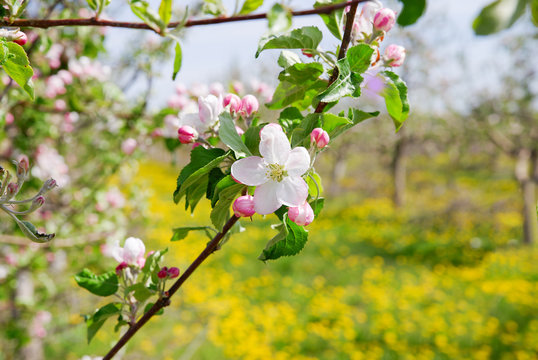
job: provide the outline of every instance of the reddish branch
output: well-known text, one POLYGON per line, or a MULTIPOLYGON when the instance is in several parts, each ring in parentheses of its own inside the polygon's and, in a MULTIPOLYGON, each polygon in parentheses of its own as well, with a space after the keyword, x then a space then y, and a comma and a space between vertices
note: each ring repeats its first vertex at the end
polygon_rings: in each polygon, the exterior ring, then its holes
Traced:
MULTIPOLYGON (((150 26, 141 22, 130 22, 89 18, 76 18, 74 19, 17 19, 10 21, 7 19, 0 20, 0 26, 43 28, 66 26, 87 26, 112 27, 153 30, 150 26)), ((196 20, 189 20, 183 26, 188 27, 251 20, 263 19, 267 17, 267 13, 243 15, 228 17, 224 17, 196 20)), ((291 12, 291 16, 304 16, 316 14, 329 14, 334 11, 350 5, 355 5, 368 0, 353 0, 347 2, 321 7, 315 9, 291 12)), ((172 22, 168 24, 168 28, 174 28, 182 24, 179 22, 172 22)))
MULTIPOLYGON (((110 360, 132 337, 145 324, 159 311, 170 304, 170 299, 197 268, 206 259, 216 250, 220 242, 227 233, 240 218, 232 216, 223 227, 222 231, 217 234, 208 244, 202 252, 175 283, 170 287, 165 297, 160 299, 133 325, 128 330, 120 339, 112 349, 104 356, 103 360, 110 360)), ((344 58, 351 39, 351 32, 354 19, 358 4, 367 0, 356 0, 349 2, 327 7, 301 12, 294 12, 304 15, 326 13, 346 6, 351 4, 350 10, 347 15, 345 30, 339 52, 338 59, 344 58)), ((245 20, 261 18, 265 17, 265 13, 258 15, 254 15, 223 19, 210 19, 213 21, 217 20, 217 22, 197 23, 197 25, 202 25, 219 22, 239 21, 238 18, 245 20)), ((338 69, 335 68, 329 82, 329 86, 338 77, 338 69)), ((326 104, 321 102, 316 109, 315 113, 322 113, 326 104)), ((192 21, 190 26, 194 26, 192 21)))

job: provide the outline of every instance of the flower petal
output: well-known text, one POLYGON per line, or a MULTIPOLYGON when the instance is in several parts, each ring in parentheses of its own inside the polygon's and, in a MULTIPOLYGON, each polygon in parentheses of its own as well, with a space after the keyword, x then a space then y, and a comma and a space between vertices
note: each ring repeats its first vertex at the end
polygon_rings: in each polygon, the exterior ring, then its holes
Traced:
POLYGON ((178 127, 181 126, 185 125, 190 126, 197 130, 200 134, 204 133, 208 128, 208 126, 201 121, 198 113, 180 113, 179 118, 178 127))
POLYGON ((272 164, 277 163, 283 165, 286 163, 291 149, 291 145, 285 133, 276 127, 272 126, 265 126, 260 132, 260 136, 261 140, 259 146, 260 153, 267 163, 272 164))
POLYGON ((257 156, 251 156, 237 161, 233 163, 231 169, 231 173, 232 177, 241 183, 246 185, 253 186, 257 186, 263 184, 267 181, 265 163, 264 159, 257 156))
POLYGON ((278 200, 276 195, 279 183, 273 181, 269 181, 264 184, 256 187, 254 195, 254 208, 257 213, 263 215, 271 214, 282 206, 282 203, 278 200))
POLYGON ((310 166, 310 156, 306 148, 302 147, 297 147, 290 151, 289 156, 285 165, 285 170, 288 172, 289 176, 296 177, 302 176, 306 172, 310 166))
POLYGON ((144 256, 145 250, 145 246, 141 239, 130 237, 126 239, 123 250, 124 250, 124 261, 131 265, 136 265, 139 258, 144 256))
POLYGON ((119 240, 116 240, 114 244, 112 245, 110 250, 110 254, 114 259, 120 263, 124 261, 124 250, 119 244, 119 240))
POLYGON ((287 206, 297 207, 301 205, 305 202, 308 195, 308 187, 304 179, 298 176, 288 176, 283 179, 278 185, 276 196, 281 203, 287 206))

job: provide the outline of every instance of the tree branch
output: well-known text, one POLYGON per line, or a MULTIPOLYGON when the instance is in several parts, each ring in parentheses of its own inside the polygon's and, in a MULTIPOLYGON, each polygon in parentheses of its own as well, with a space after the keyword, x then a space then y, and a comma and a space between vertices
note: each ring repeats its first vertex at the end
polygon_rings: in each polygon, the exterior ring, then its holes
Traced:
MULTIPOLYGON (((154 30, 149 26, 142 22, 132 22, 109 20, 98 19, 94 18, 56 19, 16 19, 11 22, 7 19, 0 20, 0 26, 24 27, 39 28, 46 28, 66 26, 86 26, 109 27, 129 28, 133 29, 154 30)), ((267 13, 254 14, 195 20, 190 20, 185 23, 183 27, 191 27, 241 21, 264 19, 267 17, 267 13)), ((316 9, 297 11, 291 11, 292 16, 305 16, 317 14, 329 14, 334 11, 350 5, 355 5, 368 0, 353 0, 347 2, 321 7, 316 9)), ((181 24, 180 22, 170 22, 167 27, 174 28, 181 24)))
POLYGON ((237 222, 239 218, 233 215, 224 226, 221 232, 220 232, 208 243, 206 247, 187 269, 169 289, 164 297, 160 298, 135 324, 131 326, 128 330, 120 339, 112 349, 104 356, 103 360, 110 360, 130 339, 145 324, 160 310, 170 304, 170 299, 179 289, 182 285, 192 274, 204 260, 216 250, 218 245, 225 235, 233 226, 237 222))

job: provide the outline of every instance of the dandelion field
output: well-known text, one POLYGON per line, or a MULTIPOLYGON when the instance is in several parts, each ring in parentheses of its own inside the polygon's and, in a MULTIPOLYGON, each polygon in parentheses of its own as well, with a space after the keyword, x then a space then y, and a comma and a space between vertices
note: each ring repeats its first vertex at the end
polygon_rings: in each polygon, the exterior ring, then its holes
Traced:
MULTIPOLYGON (((324 210, 324 215, 310 226, 310 240, 297 258, 264 263, 256 259, 271 233, 271 217, 242 222, 247 231, 233 237, 195 274, 159 321, 152 321, 145 330, 147 336, 135 337, 127 347, 126 357, 132 359, 535 359, 538 351, 538 250, 518 245, 521 225, 516 187, 508 176, 489 176, 472 171, 462 171, 440 179, 445 163, 440 156, 427 169, 413 165, 409 175, 409 205, 400 209, 394 207, 386 192, 331 200, 324 210), (463 197, 475 206, 452 205, 463 197), (446 179, 451 185, 439 189, 446 179)), ((147 194, 149 214, 146 238, 153 248, 170 248, 165 261, 184 270, 206 243, 206 238, 196 233, 179 242, 170 243, 171 227, 186 225, 205 225, 210 206, 202 203, 192 216, 170 200, 176 172, 168 165, 153 163, 139 164, 135 184, 145 184, 152 192, 147 194)), ((73 330, 47 345, 48 357, 74 359, 107 347, 117 335, 109 324, 87 347, 74 340, 85 333, 83 320, 71 314, 73 330), (78 345, 66 347, 69 340, 78 345)))

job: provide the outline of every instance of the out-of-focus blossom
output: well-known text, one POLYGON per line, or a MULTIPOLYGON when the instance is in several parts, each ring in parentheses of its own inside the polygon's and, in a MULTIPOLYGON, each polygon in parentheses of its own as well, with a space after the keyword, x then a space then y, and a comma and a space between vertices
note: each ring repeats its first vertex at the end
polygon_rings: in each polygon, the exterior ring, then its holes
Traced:
POLYGON ((218 97, 223 95, 225 89, 224 88, 223 84, 219 82, 214 82, 210 84, 209 89, 209 93, 218 97))
POLYGON ((14 120, 14 116, 13 114, 8 112, 7 114, 6 112, 5 119, 6 125, 9 125, 13 123, 15 119, 14 120))
POLYGON ((130 237, 126 239, 123 247, 119 247, 119 240, 115 243, 112 249, 112 256, 120 263, 124 262, 129 265, 134 266, 143 267, 145 262, 145 246, 143 242, 138 238, 130 237))
POLYGON ((114 208, 121 208, 125 206, 126 200, 124 196, 119 189, 115 188, 111 188, 113 189, 108 190, 105 196, 106 200, 111 207, 114 208))
POLYGON ((122 152, 127 155, 131 155, 135 150, 137 148, 138 144, 136 140, 132 138, 128 138, 122 142, 121 147, 122 152))
POLYGON ((289 219, 296 223, 297 225, 304 226, 309 225, 314 219, 314 214, 313 210, 310 205, 306 200, 303 204, 297 207, 290 207, 288 211, 288 215, 289 219))
POLYGON ((67 109, 67 105, 65 101, 62 99, 57 99, 54 103, 54 109, 59 112, 64 111, 67 109))
POLYGON ((35 164, 32 168, 32 175, 41 179, 44 180, 51 178, 55 179, 58 185, 62 187, 68 184, 70 180, 68 173, 69 169, 63 157, 54 149, 45 144, 42 144, 37 147, 35 158, 35 164))

